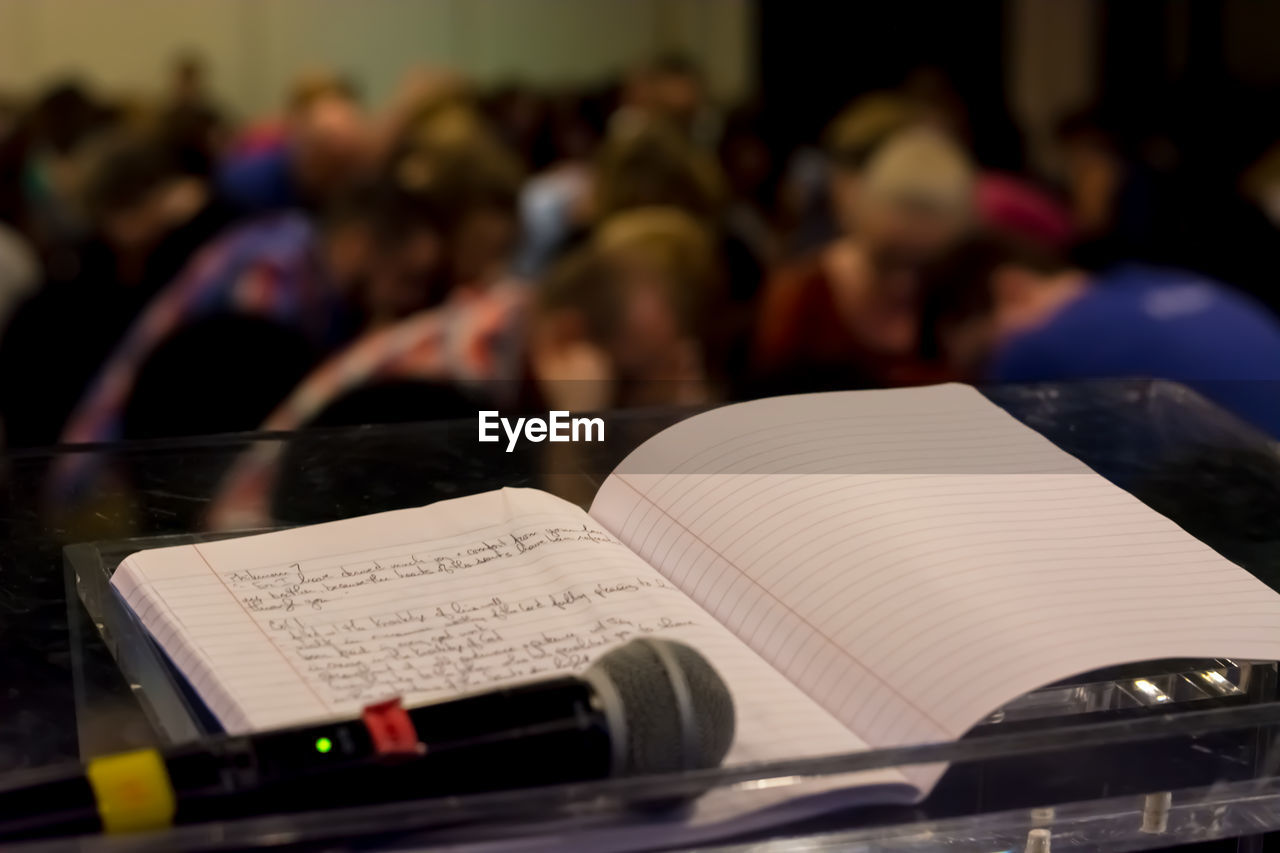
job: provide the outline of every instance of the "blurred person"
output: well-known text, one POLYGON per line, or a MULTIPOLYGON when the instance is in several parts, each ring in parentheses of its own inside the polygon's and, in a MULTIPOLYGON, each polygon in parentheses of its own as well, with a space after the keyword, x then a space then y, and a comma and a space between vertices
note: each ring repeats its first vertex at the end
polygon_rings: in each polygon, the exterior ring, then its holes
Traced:
POLYGON ((518 228, 516 209, 517 179, 503 168, 504 163, 484 162, 485 158, 474 154, 467 157, 450 157, 438 162, 444 171, 426 183, 409 185, 433 198, 438 213, 440 237, 435 278, 424 303, 415 307, 422 308, 438 304, 459 287, 481 288, 511 279, 510 267, 518 228))
POLYGON ((201 318, 226 314, 265 318, 298 332, 321 354, 334 351, 370 323, 383 323, 431 303, 443 252, 438 214, 429 200, 390 184, 379 184, 348 194, 341 202, 331 205, 318 225, 298 213, 273 214, 227 231, 195 256, 179 276, 156 296, 129 330, 80 403, 62 436, 68 444, 123 439, 123 414, 139 372, 158 346, 201 318))
POLYGON ((419 119, 445 105, 465 105, 475 110, 475 99, 470 82, 465 76, 450 68, 426 65, 413 65, 402 74, 395 91, 387 105, 375 118, 377 145, 381 154, 390 151, 419 119))
POLYGON ((360 181, 376 166, 377 147, 374 126, 356 98, 353 89, 339 79, 322 78, 298 87, 292 96, 279 139, 269 139, 231 152, 218 173, 218 188, 227 201, 248 214, 300 208, 320 208, 360 181))
POLYGON ((832 178, 832 192, 843 235, 817 253, 780 271, 770 282, 762 298, 753 354, 753 372, 764 387, 788 388, 852 387, 921 381, 917 355, 919 318, 917 273, 920 266, 960 237, 972 224, 973 169, 965 153, 945 135, 926 127, 902 129, 873 150, 864 164, 858 166, 858 151, 836 152, 837 171, 832 178))
POLYGON ((966 99, 956 86, 955 76, 940 66, 926 62, 908 72, 897 90, 913 101, 923 113, 926 121, 951 135, 974 155, 975 160, 1020 174, 1025 165, 1025 154, 1022 134, 1004 106, 981 98, 966 99), (981 110, 978 116, 971 115, 971 109, 981 110))
POLYGON ((29 141, 29 129, 28 112, 22 99, 7 92, 0 92, 0 221, 18 230, 22 231, 26 220, 21 178, 29 141))
POLYGON ((1224 173, 1217 163, 1183 159, 1177 145, 1157 133, 1134 127, 1132 120, 1120 119, 1095 109, 1071 114, 1059 124, 1058 139, 1069 201, 1078 238, 1071 257, 1085 268, 1101 271, 1120 263, 1141 262, 1189 269, 1243 290, 1280 315, 1280 292, 1273 271, 1275 257, 1280 256, 1280 229, 1268 217, 1264 208, 1237 187, 1236 176, 1224 173))
POLYGON ((176 56, 171 67, 170 86, 167 99, 170 106, 191 106, 210 108, 212 99, 208 89, 205 62, 199 54, 193 51, 185 51, 176 56))
POLYGON ((402 320, 357 341, 310 376, 263 426, 268 429, 293 429, 310 422, 329 404, 362 385, 394 379, 458 383, 505 382, 506 401, 590 409, 647 404, 703 401, 713 392, 704 368, 701 334, 721 283, 712 234, 682 210, 650 208, 622 213, 605 223, 589 242, 558 266, 531 301, 529 288, 514 280, 455 288, 441 305, 402 320))
POLYGON ((913 69, 908 73, 898 89, 902 97, 910 103, 920 119, 950 134, 958 141, 968 147, 972 141, 972 130, 967 106, 945 71, 938 67, 925 64, 913 69))
POLYGON ((0 340, 2 340, 11 318, 22 303, 40 287, 40 270, 37 256, 24 236, 19 231, 0 221, 0 340))
POLYGON ((1133 149, 1133 132, 1124 133, 1095 111, 1083 111, 1065 117, 1058 125, 1057 139, 1070 209, 1077 234, 1076 259, 1087 266, 1097 268, 1127 260, 1152 259, 1152 253, 1160 248, 1159 196, 1167 187, 1158 182, 1155 172, 1143 165, 1133 149))
POLYGON ((718 141, 719 130, 718 123, 708 101, 705 82, 701 70, 693 59, 681 53, 665 53, 632 70, 624 82, 621 108, 614 118, 615 124, 624 127, 633 123, 656 119, 674 126, 693 143, 706 150, 714 150, 718 141))
MULTIPOLYGON (((641 121, 612 126, 587 170, 578 170, 551 184, 536 198, 525 197, 525 242, 520 253, 522 274, 535 278, 559 257, 589 239, 593 227, 616 213, 646 206, 678 207, 717 230, 718 236, 725 238, 723 250, 740 255, 746 251, 738 237, 722 230, 727 202, 725 179, 716 160, 694 146, 672 126, 664 121, 647 118, 641 121)), ((758 276, 758 268, 750 271, 758 276)))
POLYGON ((39 97, 34 107, 32 118, 37 145, 57 155, 68 155, 81 143, 110 122, 112 117, 109 108, 97 99, 85 84, 75 79, 68 79, 54 84, 39 97))
POLYGON ((613 130, 597 155, 590 210, 593 227, 621 212, 653 206, 677 208, 699 221, 714 237, 716 251, 723 264, 724 290, 716 325, 705 330, 709 372, 720 378, 742 376, 747 366, 755 304, 765 277, 765 259, 754 241, 759 235, 733 216, 725 175, 718 162, 663 122, 651 121, 613 130))
MULTIPOLYGON (((745 223, 731 216, 730 198, 726 175, 715 158, 695 147, 663 121, 652 121, 612 132, 596 157, 589 211, 591 224, 607 221, 615 213, 646 207, 658 206, 679 208, 703 223, 712 232, 725 267, 727 294, 736 302, 732 307, 739 314, 748 310, 763 281, 765 260, 755 240, 760 236, 745 223)), ((571 236, 565 244, 574 243, 571 236)))
POLYGON ((708 222, 719 222, 727 199, 724 177, 716 160, 692 146, 668 124, 659 120, 646 120, 639 123, 612 130, 596 156, 592 216, 599 222, 620 211, 654 205, 677 207, 708 222))
POLYGON ((213 199, 207 180, 185 173, 168 151, 151 139, 124 133, 96 142, 87 156, 79 201, 91 230, 60 275, 47 277, 40 291, 18 308, 10 334, 0 340, 0 417, 6 422, 9 443, 17 447, 55 443, 69 413, 90 380, 146 303, 183 268, 193 254, 229 222, 231 213, 213 199))
POLYGON ((0 140, 7 138, 17 126, 22 114, 22 100, 13 93, 6 91, 0 91, 0 140))
MULTIPOLYGON (((530 290, 513 282, 480 289, 464 287, 453 292, 442 304, 365 335, 315 368, 276 406, 260 427, 264 430, 292 430, 315 424, 347 425, 458 416, 477 407, 464 405, 469 400, 485 400, 487 405, 515 403, 519 380, 530 290)), ((250 448, 234 463, 217 492, 205 521, 214 530, 252 527, 272 518, 271 503, 284 446, 279 442, 262 442, 250 448)))
POLYGON ((309 70, 298 75, 291 84, 278 114, 271 114, 251 120, 235 130, 228 142, 226 157, 232 161, 279 149, 286 144, 290 122, 318 97, 331 94, 359 101, 359 95, 356 88, 350 80, 329 70, 309 70))
MULTIPOLYGON (((785 255, 798 256, 826 244, 840 232, 839 200, 831 198, 832 172, 859 170, 883 141, 910 127, 929 127, 947 135, 967 150, 968 116, 946 79, 931 69, 921 69, 909 77, 902 89, 873 92, 856 99, 833 120, 825 135, 825 152, 807 148, 794 153, 782 177, 779 198, 785 255)), ((1075 237, 1069 211, 1058 199, 1024 176, 982 168, 975 174, 974 209, 976 219, 987 227, 1018 233, 1054 248, 1062 248, 1075 237)))
POLYGON ((438 188, 445 197, 447 216, 444 235, 449 286, 482 286, 512 277, 511 266, 518 239, 519 226, 517 208, 519 180, 499 168, 490 173, 476 175, 474 180, 459 180, 455 198, 450 198, 445 192, 448 182, 438 188))
POLYGON ((515 156, 501 139, 491 123, 471 97, 464 93, 448 93, 431 99, 411 110, 405 118, 398 137, 393 143, 390 154, 392 160, 405 153, 416 153, 437 156, 455 155, 480 146, 488 151, 504 151, 515 156))
POLYGON ((1240 184, 1244 193, 1266 213, 1273 225, 1280 227, 1280 144, 1275 144, 1266 149, 1241 175, 1240 184))
POLYGON ((691 57, 677 53, 669 53, 658 57, 647 70, 648 105, 659 114, 687 131, 695 142, 711 147, 714 143, 714 129, 709 116, 706 86, 701 70, 691 57))
MULTIPOLYGON (((713 237, 701 223, 679 210, 653 208, 620 214, 605 225, 590 242, 561 261, 537 293, 511 282, 485 288, 458 288, 442 306, 414 315, 358 341, 314 371, 262 425, 265 430, 291 430, 315 423, 368 423, 370 416, 454 417, 494 404, 527 411, 561 408, 584 411, 633 405, 705 403, 715 393, 702 368, 698 333, 718 286, 713 237)), ((279 470, 281 444, 272 441, 251 449, 232 468, 209 515, 210 526, 220 529, 259 524, 271 518, 271 496, 279 470)))
POLYGON ((74 79, 56 83, 43 93, 21 120, 0 157, 0 175, 6 191, 13 194, 5 203, 10 221, 27 236, 47 266, 57 267, 66 260, 65 252, 85 236, 86 223, 76 203, 82 177, 84 143, 114 124, 116 117, 111 109, 96 98, 86 86, 74 79))
POLYGON ((520 194, 521 243, 515 260, 515 272, 533 281, 546 272, 568 235, 587 230, 592 215, 591 204, 594 177, 593 160, 608 120, 601 96, 554 98, 549 105, 547 140, 550 150, 545 168, 526 182, 520 194))
POLYGON ((794 152, 784 171, 780 193, 780 214, 784 224, 785 253, 791 257, 803 256, 824 246, 839 236, 835 202, 832 197, 833 171, 855 172, 863 168, 875 149, 890 136, 912 126, 924 123, 926 114, 915 101, 897 92, 881 91, 861 96, 844 108, 833 120, 825 132, 822 149, 806 147, 794 152))
POLYGON ((1068 209, 1059 199, 1021 176, 995 171, 984 171, 977 177, 974 203, 979 221, 985 227, 1019 235, 1024 239, 1055 251, 1064 251, 1074 243, 1076 235, 1068 209))
POLYGON ((419 122, 402 150, 392 155, 389 169, 397 183, 435 199, 440 212, 444 239, 443 283, 446 291, 459 286, 481 287, 510 277, 520 231, 518 198, 525 175, 517 158, 498 140, 469 105, 455 105, 433 111, 430 117, 419 122))
POLYGON ((547 167, 562 162, 588 162, 605 136, 609 116, 616 107, 613 89, 603 88, 554 95, 549 99, 547 129, 549 151, 547 167))
POLYGON ((722 273, 713 232, 685 211, 668 207, 645 207, 618 213, 601 224, 585 250, 556 269, 540 289, 529 346, 529 366, 540 396, 552 408, 591 410, 627 406, 706 402, 714 393, 707 366, 706 331, 712 310, 722 297, 722 273))
MULTIPOLYGON (((729 116, 719 147, 719 156, 729 187, 730 201, 726 215, 727 226, 731 232, 739 236, 751 254, 758 271, 775 266, 782 252, 776 234, 774 212, 778 198, 780 175, 779 163, 767 134, 767 127, 759 107, 754 105, 737 109, 729 116)), ((753 282, 750 273, 735 273, 731 271, 728 276, 732 287, 745 288, 753 282)), ((755 292, 741 290, 732 294, 737 300, 746 301, 755 296, 755 292)), ((754 284, 760 283, 757 275, 754 284)))
POLYGON ((503 143, 520 158, 525 168, 531 171, 538 171, 551 163, 555 156, 549 150, 547 135, 550 109, 548 99, 532 88, 518 83, 514 83, 498 88, 483 99, 485 113, 503 143))
POLYGON ((1182 270, 1128 264, 1093 275, 1040 248, 1002 235, 982 234, 966 240, 938 259, 926 274, 925 329, 927 346, 958 374, 972 381, 1025 382, 1142 377, 1182 381, 1271 434, 1280 438, 1280 323, 1255 302, 1224 285, 1182 270))
POLYGON ((188 170, 180 152, 172 149, 162 134, 158 139, 123 132, 98 144, 88 159, 80 200, 98 240, 91 251, 99 253, 81 261, 86 275, 95 276, 103 289, 109 281, 128 293, 135 310, 172 279, 195 251, 231 221, 232 213, 214 194, 208 178, 188 170))
POLYGON ((226 121, 208 88, 205 63, 197 53, 187 51, 178 55, 172 64, 169 90, 163 105, 160 121, 161 135, 184 169, 194 174, 209 175, 213 173, 225 145, 228 129, 226 121))

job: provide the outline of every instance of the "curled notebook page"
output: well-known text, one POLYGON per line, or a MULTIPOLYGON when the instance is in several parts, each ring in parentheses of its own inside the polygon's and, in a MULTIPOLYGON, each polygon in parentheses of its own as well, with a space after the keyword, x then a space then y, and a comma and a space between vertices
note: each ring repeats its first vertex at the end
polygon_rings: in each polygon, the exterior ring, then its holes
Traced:
MULTIPOLYGON (((805 395, 733 405, 691 418, 643 444, 608 478, 592 506, 592 516, 873 747, 956 739, 995 708, 1045 683, 1108 665, 1169 657, 1280 659, 1280 597, 1257 580, 963 385, 916 389, 805 395)), ((925 787, 935 776, 929 772, 911 777, 925 787)))

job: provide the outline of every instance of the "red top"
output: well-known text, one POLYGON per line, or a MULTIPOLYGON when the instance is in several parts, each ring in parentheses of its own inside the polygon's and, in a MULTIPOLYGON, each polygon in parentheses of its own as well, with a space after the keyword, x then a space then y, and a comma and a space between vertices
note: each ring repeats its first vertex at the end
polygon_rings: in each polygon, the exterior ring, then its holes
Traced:
POLYGON ((897 307, 867 310, 858 318, 851 307, 838 304, 824 252, 807 258, 781 270, 768 283, 763 294, 753 353, 753 366, 758 375, 766 377, 795 376, 810 372, 840 375, 847 372, 849 387, 928 384, 953 378, 937 368, 920 360, 916 353, 917 318, 897 307), (853 329, 856 324, 873 331, 865 337, 853 329))

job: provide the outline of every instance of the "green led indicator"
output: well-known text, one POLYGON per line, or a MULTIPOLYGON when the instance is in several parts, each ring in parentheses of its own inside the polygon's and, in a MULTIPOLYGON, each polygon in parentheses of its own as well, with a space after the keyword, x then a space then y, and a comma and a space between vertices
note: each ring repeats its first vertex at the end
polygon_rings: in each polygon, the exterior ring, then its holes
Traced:
POLYGON ((315 745, 316 750, 320 753, 325 754, 329 753, 333 747, 332 741, 327 737, 321 737, 316 740, 315 745))

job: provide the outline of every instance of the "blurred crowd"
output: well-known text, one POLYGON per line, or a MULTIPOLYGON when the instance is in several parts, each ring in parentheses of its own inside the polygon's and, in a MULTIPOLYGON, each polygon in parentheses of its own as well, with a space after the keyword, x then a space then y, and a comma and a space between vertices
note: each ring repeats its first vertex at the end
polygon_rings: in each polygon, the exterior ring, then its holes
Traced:
MULTIPOLYGON (((30 100, 0 102, 0 419, 7 447, 456 417, 482 406, 508 411, 697 404, 777 393, 960 381, 1031 381, 1148 375, 1185 381, 1272 435, 1280 436, 1280 323, 1280 154, 1270 154, 1236 175, 1189 167, 1167 141, 1136 137, 1105 115, 1085 110, 1063 118, 1056 137, 1055 174, 1009 174, 974 161, 965 106, 942 81, 861 95, 832 119, 822 139, 799 145, 771 123, 767 105, 714 103, 696 65, 682 56, 662 56, 595 90, 549 91, 514 85, 489 91, 446 71, 413 70, 390 103, 371 109, 352 80, 323 70, 300 76, 270 119, 239 122, 220 107, 198 56, 174 61, 163 99, 123 102, 67 81, 30 100)), ((249 492, 263 475, 249 461, 229 489, 249 492)))

